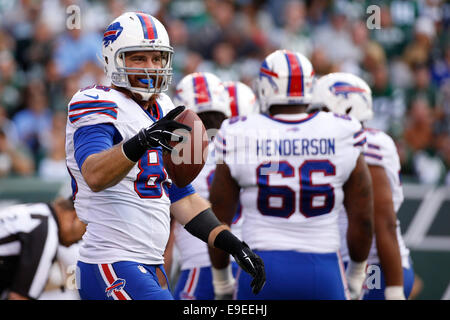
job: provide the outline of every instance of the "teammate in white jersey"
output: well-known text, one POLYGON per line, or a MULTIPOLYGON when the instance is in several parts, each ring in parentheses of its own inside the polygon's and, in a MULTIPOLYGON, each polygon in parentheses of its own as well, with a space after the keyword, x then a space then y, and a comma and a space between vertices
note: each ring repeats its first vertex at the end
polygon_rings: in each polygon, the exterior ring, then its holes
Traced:
MULTIPOLYGON (((198 176, 192 183, 197 193, 207 199, 209 198, 209 189, 214 175, 215 165, 214 146, 212 142, 223 120, 231 116, 244 115, 256 112, 256 98, 250 88, 241 82, 230 82, 225 85, 213 74, 206 72, 197 72, 185 76, 177 86, 174 102, 180 105, 185 105, 197 113, 204 123, 210 142, 207 162, 198 176)), ((174 295, 176 299, 203 300, 211 300, 215 298, 231 298, 235 287, 227 281, 221 280, 224 276, 233 279, 231 269, 222 274, 216 270, 212 269, 207 247, 204 243, 187 232, 179 223, 175 222, 169 243, 174 244, 179 253, 179 260, 181 264, 181 271, 175 288, 174 295), (217 272, 216 279, 216 286, 213 286, 213 276, 217 272), (226 283, 225 287, 219 284, 226 283)), ((238 208, 231 227, 233 234, 240 238, 241 213, 238 208)), ((237 264, 233 262, 233 272, 237 271, 237 264)))
MULTIPOLYGON (((364 155, 372 177, 374 194, 374 215, 375 237, 368 259, 368 275, 366 283, 364 299, 398 299, 403 300, 409 296, 414 282, 414 274, 409 256, 409 252, 401 236, 400 223, 395 215, 403 201, 403 192, 400 180, 400 161, 394 141, 384 132, 365 127, 367 146, 364 155)), ((371 90, 364 80, 352 74, 346 73, 331 73, 319 79, 315 86, 313 96, 313 106, 326 108, 330 111, 340 114, 352 116, 363 123, 373 117, 371 90)), ((345 263, 349 260, 347 244, 344 240, 347 232, 347 218, 343 209, 339 216, 341 235, 341 253, 345 263)), ((366 275, 364 268, 359 279, 364 279, 366 275)))
POLYGON ((238 81, 227 81, 222 83, 229 94, 230 100, 230 105, 231 117, 239 116, 239 115, 243 116, 251 114, 259 113, 259 106, 255 95, 250 87, 242 82, 238 81))
POLYGON ((15 205, 0 210, 0 299, 20 300, 29 299, 38 299, 42 293, 49 277, 51 267, 57 253, 59 244, 67 247, 79 241, 85 231, 85 225, 78 219, 71 199, 60 198, 50 203, 35 203, 15 205))
POLYGON ((211 209, 208 201, 198 195, 191 185, 178 189, 171 181, 163 167, 162 152, 171 152, 170 140, 178 141, 181 136, 171 133, 177 129, 192 129, 173 120, 185 107, 175 108, 169 97, 162 92, 167 89, 172 77, 172 48, 165 28, 156 18, 144 13, 127 12, 114 20, 105 31, 102 48, 105 70, 111 81, 111 87, 94 86, 78 91, 70 101, 66 133, 66 149, 68 169, 73 179, 73 188, 77 213, 81 220, 88 225, 80 251, 77 277, 81 299, 173 299, 169 289, 164 289, 158 280, 157 271, 164 273, 163 254, 169 236, 170 222, 170 212, 191 233, 209 244, 230 252, 256 279, 253 289, 258 292, 265 279, 262 261, 243 243, 218 221, 211 209), (250 261, 244 259, 249 255, 250 261))
MULTIPOLYGON (((345 205, 349 216, 349 234, 350 254, 353 260, 359 262, 367 259, 372 238, 372 193, 369 172, 361 152, 365 137, 360 123, 348 117, 322 112, 307 114, 306 109, 310 101, 314 74, 312 66, 308 59, 299 53, 285 50, 278 50, 266 57, 261 66, 258 84, 259 101, 262 114, 234 118, 224 121, 215 139, 217 165, 211 189, 210 200, 218 219, 230 224, 240 196, 243 217, 242 238, 263 258, 267 272, 267 283, 258 296, 252 297, 246 287, 252 280, 243 273, 238 274, 237 299, 347 299, 344 271, 338 253, 340 242, 337 220, 340 209, 345 205)), ((212 265, 219 269, 228 266, 228 255, 218 250, 211 250, 212 265)))

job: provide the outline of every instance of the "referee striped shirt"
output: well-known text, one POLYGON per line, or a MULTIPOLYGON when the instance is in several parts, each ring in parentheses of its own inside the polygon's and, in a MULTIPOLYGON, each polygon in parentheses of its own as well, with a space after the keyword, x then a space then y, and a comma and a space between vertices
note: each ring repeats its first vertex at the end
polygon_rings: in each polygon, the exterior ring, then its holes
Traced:
POLYGON ((10 290, 31 299, 37 299, 44 289, 49 275, 50 268, 55 258, 59 242, 58 233, 58 225, 56 215, 50 205, 43 203, 38 203, 34 204, 28 204, 16 205, 4 208, 0 210, 0 297, 4 297, 10 290))

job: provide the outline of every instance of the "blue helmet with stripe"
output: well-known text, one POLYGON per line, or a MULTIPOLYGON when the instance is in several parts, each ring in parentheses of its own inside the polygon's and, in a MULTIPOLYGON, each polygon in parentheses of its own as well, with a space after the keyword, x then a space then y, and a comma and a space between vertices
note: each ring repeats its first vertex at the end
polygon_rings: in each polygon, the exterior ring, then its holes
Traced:
POLYGON ((170 44, 168 33, 159 20, 148 14, 137 12, 126 12, 114 20, 106 29, 103 36, 102 53, 105 70, 107 76, 114 85, 125 88, 142 96, 143 100, 148 100, 152 94, 159 93, 167 90, 171 82, 173 73, 172 66, 173 49, 170 44), (126 52, 135 52, 137 51, 156 51, 161 52, 162 62, 162 68, 131 68, 126 66, 125 59, 126 52), (131 86, 128 75, 139 75, 142 83, 146 84, 146 87, 135 87, 131 86))

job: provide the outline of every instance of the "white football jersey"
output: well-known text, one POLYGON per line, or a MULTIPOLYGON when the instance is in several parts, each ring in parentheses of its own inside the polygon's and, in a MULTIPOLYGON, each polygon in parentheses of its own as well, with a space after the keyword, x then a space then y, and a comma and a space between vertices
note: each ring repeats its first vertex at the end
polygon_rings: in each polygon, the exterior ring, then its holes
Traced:
MULTIPOLYGON (((206 267, 211 265, 207 244, 198 238, 192 235, 179 223, 175 221, 175 227, 174 231, 175 237, 175 244, 177 247, 180 256, 181 270, 190 269, 196 267, 206 267)), ((212 183, 216 165, 215 156, 214 144, 210 142, 208 152, 208 158, 202 170, 196 178, 191 184, 199 195, 206 199, 209 199, 209 189, 212 183)), ((239 238, 241 237, 240 231, 242 220, 238 212, 234 219, 231 227, 233 234, 239 238)))
MULTIPOLYGON (((80 251, 80 260, 86 263, 110 263, 125 260, 149 264, 163 264, 163 255, 170 231, 170 202, 168 194, 168 187, 171 182, 162 165, 162 153, 161 148, 148 150, 120 183, 99 192, 93 192, 86 183, 77 164, 74 153, 74 135, 77 129, 84 126, 106 123, 113 125, 119 132, 124 142, 137 134, 140 129, 152 125, 155 121, 134 101, 118 91, 107 87, 97 86, 78 91, 69 103, 66 131, 66 145, 67 165, 73 180, 75 206, 79 219, 88 225, 80 251)), ((160 118, 175 107, 166 94, 160 94, 157 103, 156 118, 160 118)))
POLYGON ((262 250, 290 250, 302 252, 324 253, 337 252, 340 243, 337 219, 338 213, 343 206, 343 186, 354 169, 365 142, 365 134, 359 122, 349 117, 323 112, 317 112, 312 114, 278 115, 274 118, 261 114, 237 117, 225 120, 215 140, 217 163, 224 161, 229 167, 231 174, 241 187, 241 199, 243 221, 242 230, 242 238, 252 248, 262 250))
MULTIPOLYGON (((365 129, 367 141, 367 147, 364 153, 367 165, 379 166, 383 167, 389 180, 392 194, 392 199, 395 212, 398 211, 404 199, 403 192, 399 176, 401 168, 399 158, 395 144, 391 137, 382 131, 374 129, 365 129)), ((348 223, 346 212, 343 209, 339 216, 339 221, 341 236, 341 247, 340 251, 342 256, 343 261, 349 261, 349 256, 346 238, 348 223)), ((402 258, 402 265, 409 268, 409 251, 406 246, 401 235, 400 223, 397 219, 397 237, 402 258)), ((368 259, 368 263, 371 264, 379 263, 375 239, 374 237, 368 259)))

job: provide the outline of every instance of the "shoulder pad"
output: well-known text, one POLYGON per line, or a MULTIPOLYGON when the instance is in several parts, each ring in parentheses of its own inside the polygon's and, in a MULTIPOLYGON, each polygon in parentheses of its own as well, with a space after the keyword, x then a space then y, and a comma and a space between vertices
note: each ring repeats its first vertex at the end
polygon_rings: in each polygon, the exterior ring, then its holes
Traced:
POLYGON ((169 112, 176 107, 172 101, 169 96, 163 93, 160 93, 158 98, 157 101, 158 106, 161 108, 163 114, 162 117, 166 115, 169 112))
POLYGON ((71 123, 77 126, 82 123, 84 125, 88 125, 113 121, 117 120, 118 107, 115 101, 113 101, 111 94, 108 94, 109 88, 101 86, 92 86, 78 91, 73 97, 69 103, 68 108, 68 116, 70 123, 71 123))
POLYGON ((386 157, 390 156, 397 153, 397 149, 393 140, 391 137, 382 131, 365 130, 367 131, 367 149, 365 153, 366 159, 370 160, 381 160, 386 157))

